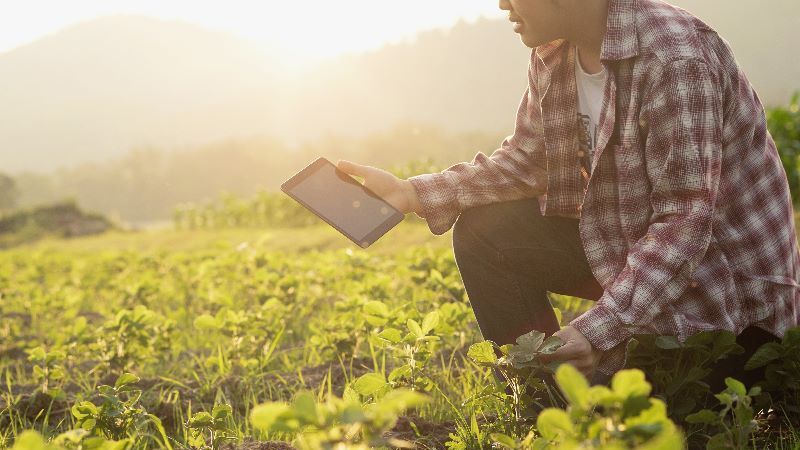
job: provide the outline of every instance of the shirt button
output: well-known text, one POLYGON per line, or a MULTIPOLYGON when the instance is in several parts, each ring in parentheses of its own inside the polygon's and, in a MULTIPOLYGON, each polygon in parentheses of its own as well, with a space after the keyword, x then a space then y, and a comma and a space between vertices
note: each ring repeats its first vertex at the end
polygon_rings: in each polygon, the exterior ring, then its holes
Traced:
POLYGON ((580 149, 577 153, 578 157, 582 157, 581 158, 585 156, 585 151, 581 150, 580 149))
POLYGON ((692 281, 690 284, 691 289, 692 288, 696 288, 698 287, 698 283, 696 281, 692 281))

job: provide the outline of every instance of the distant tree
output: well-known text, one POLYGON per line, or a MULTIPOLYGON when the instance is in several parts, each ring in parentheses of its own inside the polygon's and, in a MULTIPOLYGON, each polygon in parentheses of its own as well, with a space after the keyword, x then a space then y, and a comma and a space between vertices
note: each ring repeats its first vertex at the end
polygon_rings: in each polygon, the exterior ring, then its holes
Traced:
POLYGON ((7 174, 0 173, 0 211, 12 209, 16 207, 19 196, 15 180, 7 174))

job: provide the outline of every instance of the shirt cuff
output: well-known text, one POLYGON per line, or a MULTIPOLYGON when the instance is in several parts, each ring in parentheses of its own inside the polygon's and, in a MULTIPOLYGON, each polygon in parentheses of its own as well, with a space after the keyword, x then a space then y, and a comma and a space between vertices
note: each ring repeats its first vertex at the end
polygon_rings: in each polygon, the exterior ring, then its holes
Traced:
POLYGON ((570 322, 570 325, 581 333, 596 348, 605 352, 628 340, 634 334, 630 327, 621 321, 619 318, 611 309, 600 303, 602 299, 590 309, 570 322))
POLYGON ((424 174, 408 178, 415 190, 422 210, 416 212, 417 216, 426 220, 431 232, 436 235, 441 235, 450 229, 455 222, 460 212, 456 191, 444 173, 435 173, 431 174, 424 174))

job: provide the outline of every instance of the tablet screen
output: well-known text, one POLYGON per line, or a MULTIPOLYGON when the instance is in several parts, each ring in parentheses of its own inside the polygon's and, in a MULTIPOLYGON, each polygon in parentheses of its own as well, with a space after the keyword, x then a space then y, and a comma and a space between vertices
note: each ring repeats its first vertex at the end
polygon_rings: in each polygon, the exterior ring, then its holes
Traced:
POLYGON ((348 232, 357 240, 362 240, 385 221, 395 211, 382 200, 367 193, 354 179, 346 180, 350 175, 337 173, 335 166, 329 163, 322 165, 313 173, 291 188, 291 193, 301 199, 320 214, 348 232))

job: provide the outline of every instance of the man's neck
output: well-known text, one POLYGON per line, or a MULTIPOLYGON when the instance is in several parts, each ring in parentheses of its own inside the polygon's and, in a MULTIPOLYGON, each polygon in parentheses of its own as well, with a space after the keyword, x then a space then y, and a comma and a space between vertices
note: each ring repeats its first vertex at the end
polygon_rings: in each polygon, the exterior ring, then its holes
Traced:
POLYGON ((600 60, 602 43, 606 33, 609 0, 598 0, 594 1, 580 2, 581 10, 572 15, 575 19, 570 22, 570 35, 567 39, 577 46, 581 65, 584 70, 592 74, 601 72, 603 68, 600 60))

